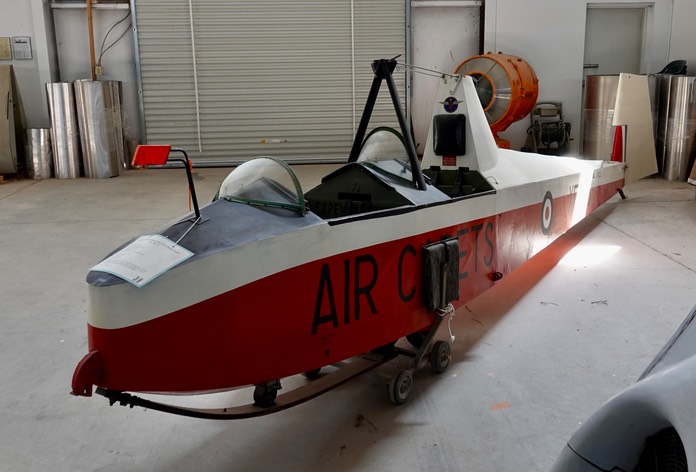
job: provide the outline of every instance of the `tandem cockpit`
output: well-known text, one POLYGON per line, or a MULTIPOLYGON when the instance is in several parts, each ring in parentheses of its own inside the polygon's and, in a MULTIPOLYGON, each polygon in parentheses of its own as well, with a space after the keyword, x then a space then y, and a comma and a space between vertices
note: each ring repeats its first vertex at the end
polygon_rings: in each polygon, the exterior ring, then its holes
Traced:
MULTIPOLYGON (((222 183, 213 202, 199 210, 196 198, 190 162, 184 150, 158 145, 140 146, 134 158, 134 166, 161 166, 172 160, 179 160, 185 165, 195 216, 187 217, 161 229, 160 234, 177 243, 183 240, 194 255, 185 264, 218 252, 242 246, 264 239, 326 223, 332 226, 366 219, 379 218, 495 193, 496 189, 484 175, 495 165, 496 147, 482 111, 477 103, 480 116, 470 119, 477 107, 470 108, 466 103, 477 99, 473 86, 460 76, 443 76, 443 84, 435 111, 421 167, 412 139, 410 130, 403 112, 391 74, 397 64, 394 59, 373 61, 375 76, 347 163, 324 177, 319 185, 304 193, 292 168, 281 160, 271 157, 258 157, 245 162, 230 173, 222 183), (400 129, 376 128, 368 134, 367 129, 374 104, 383 81, 387 82, 400 129), (182 152, 184 159, 173 159, 169 154, 175 151, 182 152)), ((124 282, 120 278, 93 270, 87 278, 91 285, 108 285, 124 282)))
POLYGON ((301 215, 311 212, 325 220, 352 220, 361 215, 373 217, 388 213, 403 212, 422 207, 494 192, 493 186, 477 171, 462 167, 455 170, 443 170, 437 166, 421 171, 420 166, 414 167, 409 161, 403 139, 398 132, 390 128, 377 128, 366 138, 356 161, 347 163, 324 177, 319 185, 304 194, 297 177, 291 167, 281 160, 271 157, 257 157, 246 162, 230 173, 220 186, 218 197, 228 201, 263 207, 289 210, 301 215), (422 173, 425 184, 425 189, 416 188, 414 173, 422 173))
MULTIPOLYGON (((292 210, 301 215, 310 213, 332 224, 410 211, 414 209, 494 193, 495 189, 478 169, 471 127, 464 113, 435 114, 424 161, 429 166, 421 170, 413 142, 403 136, 411 136, 391 74, 396 64, 395 60, 380 60, 373 63, 375 76, 347 163, 324 177, 319 185, 304 194, 292 169, 286 163, 271 157, 255 158, 241 165, 222 183, 218 197, 231 201, 259 206, 292 210), (391 128, 379 127, 366 134, 372 109, 383 80, 387 83, 401 129, 401 133, 391 128), (446 166, 434 165, 443 162, 427 157, 433 153, 440 156, 449 156, 458 164, 446 166), (457 156, 465 157, 461 166, 457 156)), ((457 87, 462 77, 451 79, 457 87)))

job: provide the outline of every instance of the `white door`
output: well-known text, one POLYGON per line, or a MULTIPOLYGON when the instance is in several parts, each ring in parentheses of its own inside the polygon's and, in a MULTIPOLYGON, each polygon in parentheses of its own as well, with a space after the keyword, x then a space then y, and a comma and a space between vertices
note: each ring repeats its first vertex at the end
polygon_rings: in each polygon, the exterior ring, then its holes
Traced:
POLYGON ((641 73, 641 55, 644 30, 644 8, 602 8, 589 6, 587 10, 586 25, 584 63, 586 74, 602 74, 641 73))
POLYGON ((641 65, 645 12, 644 8, 628 4, 624 7, 587 6, 584 58, 583 105, 580 132, 583 138, 581 142, 581 153, 585 158, 602 159, 610 157, 614 136, 614 127, 611 126, 618 83, 618 79, 604 77, 593 81, 593 86, 587 88, 587 75, 617 75, 621 73, 641 73, 641 65))

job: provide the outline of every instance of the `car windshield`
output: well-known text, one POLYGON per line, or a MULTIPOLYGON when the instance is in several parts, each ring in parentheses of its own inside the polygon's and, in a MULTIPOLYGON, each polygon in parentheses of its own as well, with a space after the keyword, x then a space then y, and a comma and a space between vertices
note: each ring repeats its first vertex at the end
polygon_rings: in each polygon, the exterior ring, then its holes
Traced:
POLYGON ((218 194, 219 198, 223 198, 227 200, 255 205, 293 210, 301 214, 306 214, 306 208, 303 193, 298 180, 291 168, 284 161, 271 157, 258 157, 244 163, 231 172, 221 185, 218 194))
POLYGON ((358 157, 358 162, 361 162, 367 166, 381 172, 412 183, 412 170, 409 161, 408 154, 401 135, 396 131, 390 128, 376 128, 367 137, 364 142, 358 157))

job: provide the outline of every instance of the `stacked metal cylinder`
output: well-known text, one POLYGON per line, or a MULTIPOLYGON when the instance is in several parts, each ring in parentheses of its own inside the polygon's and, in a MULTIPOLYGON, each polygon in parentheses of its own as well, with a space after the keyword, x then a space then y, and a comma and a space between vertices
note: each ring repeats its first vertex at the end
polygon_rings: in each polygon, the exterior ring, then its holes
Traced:
POLYGON ((109 178, 119 175, 119 170, 125 161, 125 153, 121 107, 121 83, 117 81, 102 81, 80 80, 73 83, 47 83, 47 90, 51 122, 51 134, 55 174, 58 179, 75 178, 84 175, 90 178, 109 178))
POLYGON ((658 163, 658 167, 667 180, 674 181, 686 181, 696 156, 696 100, 695 91, 696 77, 691 77, 680 75, 658 75, 659 95, 657 126, 656 151, 658 163))
POLYGON ((54 166, 49 128, 32 128, 26 130, 25 143, 25 151, 27 170, 30 178, 37 180, 49 178, 53 177, 53 172, 54 166))
MULTIPOLYGON (((656 157, 659 171, 668 181, 686 181, 696 156, 696 78, 682 75, 654 74, 648 76, 654 124, 656 157)), ((619 75, 589 75, 586 80, 586 87, 584 107, 583 156, 592 159, 607 159, 611 154, 614 136, 614 128, 612 122, 618 86, 619 75)))
POLYGON ((590 159, 606 160, 610 159, 613 145, 614 135, 613 117, 619 82, 619 75, 588 75, 586 79, 583 115, 583 156, 590 159))
POLYGON ((62 82, 47 84, 47 93, 51 122, 51 139, 53 154, 55 177, 61 179, 76 178, 82 176, 82 164, 80 152, 79 129, 72 83, 62 82))

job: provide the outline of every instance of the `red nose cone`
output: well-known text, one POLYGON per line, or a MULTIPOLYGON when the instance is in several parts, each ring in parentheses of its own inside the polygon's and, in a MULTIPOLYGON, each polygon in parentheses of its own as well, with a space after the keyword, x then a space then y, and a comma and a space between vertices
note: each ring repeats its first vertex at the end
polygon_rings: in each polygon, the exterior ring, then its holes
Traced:
POLYGON ((73 375, 72 384, 72 389, 71 394, 78 396, 86 396, 88 397, 92 395, 92 389, 93 385, 101 383, 104 377, 102 361, 102 357, 99 351, 93 350, 88 353, 78 364, 73 375))

